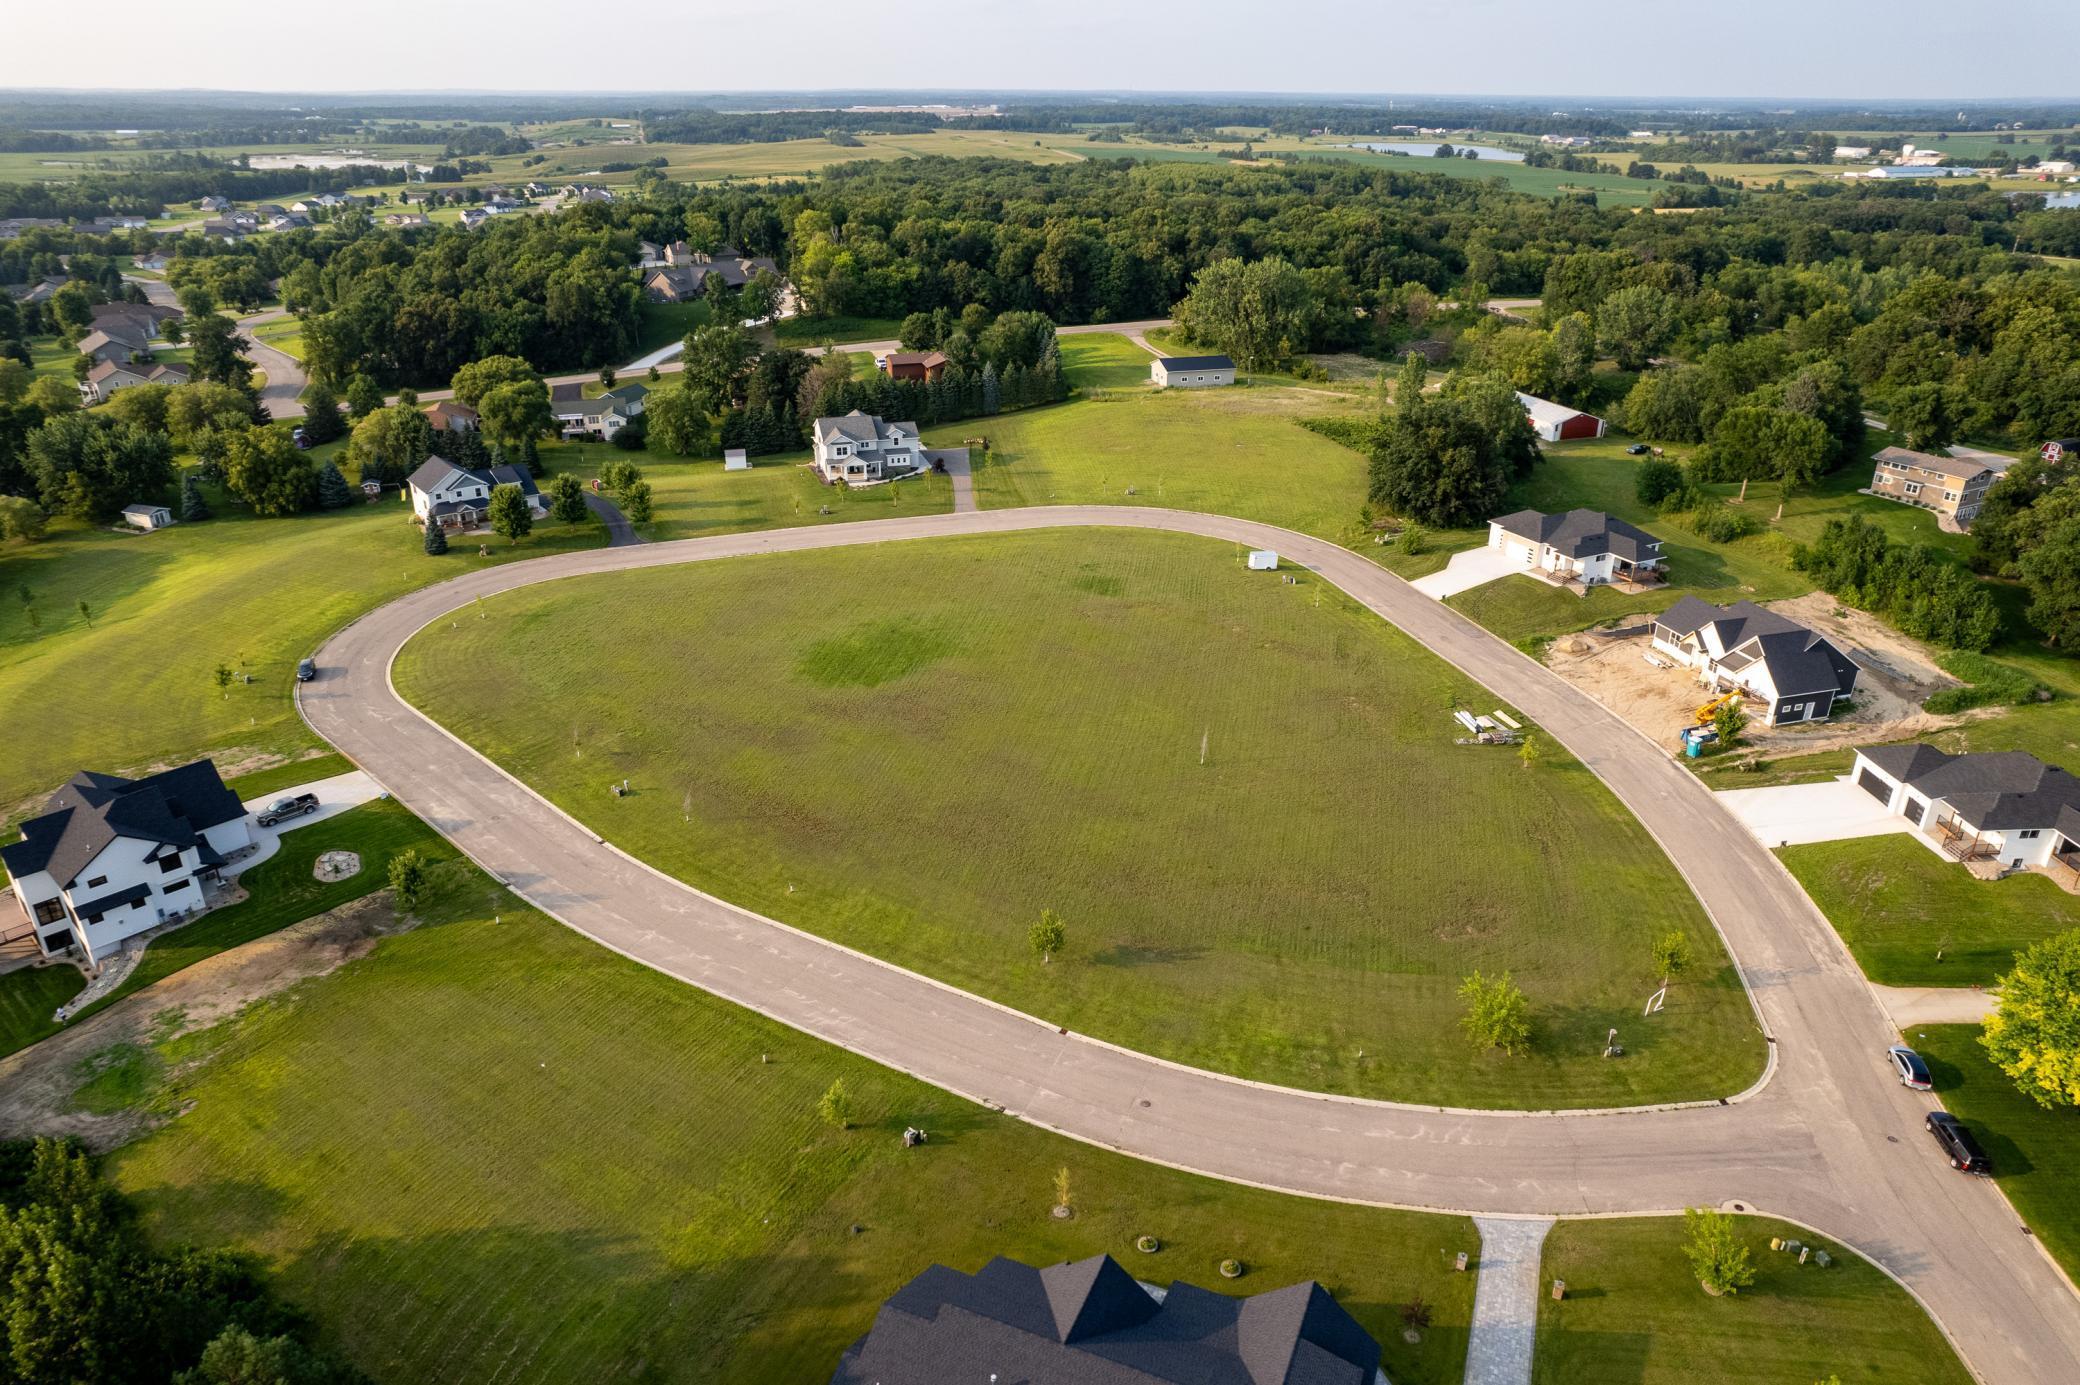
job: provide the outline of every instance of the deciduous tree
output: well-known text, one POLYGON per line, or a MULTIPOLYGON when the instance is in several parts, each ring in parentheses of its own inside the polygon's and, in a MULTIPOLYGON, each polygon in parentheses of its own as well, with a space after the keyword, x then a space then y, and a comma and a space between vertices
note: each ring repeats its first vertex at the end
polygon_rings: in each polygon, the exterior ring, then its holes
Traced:
POLYGON ((1734 1294, 1753 1283, 1755 1278, 1749 1250, 1742 1240, 1737 1221, 1732 1215, 1705 1208, 1689 1208, 1683 1213, 1686 1236, 1685 1253, 1693 1273, 1705 1290, 1713 1295, 1734 1294))
POLYGON ((487 509, 488 518, 493 531, 515 544, 531 532, 533 520, 532 512, 526 496, 517 484, 508 484, 494 487, 487 509))
POLYGON ((1462 1025, 1477 1049, 1498 1049, 1513 1056, 1528 1051, 1530 1040, 1528 1000, 1508 972, 1491 978, 1476 970, 1462 980, 1458 993, 1465 1006, 1462 1025))
POLYGON ((2033 943, 2016 958, 2013 969, 1999 980, 2000 1006, 1985 1022, 1980 1041, 1992 1060, 2024 1093, 2041 1106, 2054 1109, 2080 1106, 2080 930, 2070 930, 2033 943))
POLYGON ((221 452, 226 488, 263 517, 288 515, 310 509, 319 498, 318 476, 301 452, 276 427, 250 426, 224 435, 221 452))

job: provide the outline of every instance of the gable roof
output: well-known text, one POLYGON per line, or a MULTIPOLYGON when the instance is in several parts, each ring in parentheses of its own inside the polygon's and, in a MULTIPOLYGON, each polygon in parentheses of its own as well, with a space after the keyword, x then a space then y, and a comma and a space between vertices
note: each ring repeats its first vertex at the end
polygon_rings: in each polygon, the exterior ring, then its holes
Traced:
POLYGON ((121 837, 183 847, 198 845, 201 831, 244 816, 245 811, 237 796, 225 787, 212 761, 205 759, 136 780, 90 771, 80 772, 48 800, 45 813, 22 824, 22 840, 0 848, 0 860, 15 879, 44 869, 64 888, 111 842, 121 837))
POLYGON ((2023 751, 1950 754, 1933 746, 1917 744, 1857 748, 1874 765, 1928 799, 1946 801, 1970 826, 1979 831, 2053 828, 2080 842, 2080 779, 2023 751))
POLYGON ((431 421, 442 421, 452 418, 473 425, 477 423, 479 416, 475 410, 452 399, 444 399, 426 407, 423 411, 431 421))
POLYGON ((936 365, 945 365, 949 359, 941 352, 936 350, 915 352, 897 351, 883 354, 882 361, 885 366, 908 365, 922 365, 928 369, 936 365))
POLYGON ((141 382, 147 381, 149 377, 138 369, 129 364, 112 360, 104 360, 89 370, 85 378, 88 382, 99 385, 118 375, 127 375, 141 382))
POLYGON ((914 422, 892 422, 856 409, 844 415, 819 417, 814 423, 813 432, 817 441, 827 443, 841 440, 854 442, 889 441, 899 429, 906 437, 916 438, 919 430, 914 422))
POLYGON ((1873 459, 1875 464, 1883 465, 1889 462, 1949 476, 1967 482, 1992 473, 1992 469, 1980 461, 1943 455, 1929 454, 1889 445, 1875 453, 1873 459))
POLYGON ((1158 362, 1166 372, 1202 370, 1234 369, 1234 361, 1227 355, 1160 357, 1158 362))
POLYGON ((84 355, 98 356, 102 352, 111 348, 117 348, 127 351, 137 351, 142 349, 142 343, 113 336, 102 330, 97 329, 82 337, 77 344, 78 351, 84 355))
POLYGON ((465 468, 436 454, 430 456, 408 476, 406 483, 408 488, 429 494, 446 484, 451 476, 457 475, 491 489, 507 484, 518 485, 525 495, 532 497, 539 495, 539 489, 531 475, 526 469, 509 465, 498 465, 486 468, 465 468))
POLYGON ((1557 426, 1577 417, 1595 417, 1576 409, 1518 391, 1516 397, 1531 419, 1538 425, 1557 426))
POLYGON ((1490 521, 1510 533, 1552 547, 1564 556, 1580 558, 1609 553, 1632 562, 1658 557, 1659 539, 1633 525, 1602 512, 1583 508, 1555 514, 1523 509, 1490 521))
POLYGON ((1746 600, 1721 607, 1687 594, 1655 618, 1655 624, 1681 639, 1712 627, 1724 654, 1718 662, 1735 672, 1761 661, 1779 697, 1827 691, 1845 694, 1852 690, 1860 670, 1833 642, 1800 624, 1746 600))

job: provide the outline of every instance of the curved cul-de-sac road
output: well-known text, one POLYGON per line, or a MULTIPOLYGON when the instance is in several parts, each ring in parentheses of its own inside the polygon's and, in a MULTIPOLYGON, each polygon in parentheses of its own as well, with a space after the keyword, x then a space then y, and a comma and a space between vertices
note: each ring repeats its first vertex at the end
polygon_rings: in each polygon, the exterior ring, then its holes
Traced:
POLYGON ((957 513, 609 548, 487 568, 404 597, 342 630, 317 654, 321 677, 299 691, 309 724, 494 875, 560 921, 641 962, 806 1032, 1053 1130, 1151 1160, 1263 1187, 1364 1202, 1492 1214, 1616 1215, 1736 1202, 1797 1221, 1858 1247, 1920 1295, 1984 1381, 2008 1385, 2080 1380, 2080 1299, 1991 1184, 1952 1172, 1920 1129, 1929 1101, 1896 1085, 1882 1060, 1893 1033, 1859 970, 1792 878, 1679 765, 1583 692, 1361 556, 1324 541, 1253 522, 1165 510, 1088 506, 957 513), (484 595, 561 577, 703 560, 932 537, 1015 532, 1066 526, 1145 527, 1270 548, 1316 572, 1520 709, 1597 772, 1675 859, 1718 926, 1751 992, 1772 1049, 1773 1070, 1762 1086, 1726 1104, 1602 1113, 1518 1114, 1443 1110, 1307 1094, 1193 1070, 1076 1035, 709 897, 630 860, 403 702, 387 681, 393 655, 418 629, 484 595))

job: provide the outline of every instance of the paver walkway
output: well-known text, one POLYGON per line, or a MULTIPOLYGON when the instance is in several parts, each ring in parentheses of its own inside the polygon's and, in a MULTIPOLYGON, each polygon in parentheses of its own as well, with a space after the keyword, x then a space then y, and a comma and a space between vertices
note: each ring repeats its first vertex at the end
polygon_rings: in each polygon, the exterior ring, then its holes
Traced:
POLYGON ((1541 1288, 1541 1249, 1554 1221, 1542 1219, 1476 1217, 1475 1222, 1482 1238, 1464 1381, 1466 1385, 1528 1385, 1531 1380, 1538 1299, 1541 1288))
POLYGON ((1895 1029, 1853 959, 1795 881, 1690 772, 1578 687, 1360 555, 1324 539, 1228 516, 1089 504, 895 518, 572 552, 480 569, 406 595, 344 628, 318 652, 322 678, 296 690, 307 721, 485 869, 552 917, 637 961, 946 1090, 1092 1144, 1200 1173, 1302 1194, 1483 1215, 1639 1214, 1734 1201, 1808 1226, 1867 1253, 1918 1295, 1987 1385, 2080 1381, 2080 1299, 2054 1264, 2025 1241, 1996 1183, 1958 1178, 1914 1133, 1936 1099, 1899 1086, 1883 1055, 1895 1029), (707 895, 629 858, 398 698, 387 682, 390 659, 416 630, 482 596, 577 575, 753 555, 1072 527, 1160 530, 1281 552, 1457 666, 1586 764, 1668 851, 1721 933, 1755 1008, 1773 1060, 1763 1082, 1726 1102, 1624 1112, 1488 1113, 1328 1096, 1188 1068, 1087 1038, 707 895))

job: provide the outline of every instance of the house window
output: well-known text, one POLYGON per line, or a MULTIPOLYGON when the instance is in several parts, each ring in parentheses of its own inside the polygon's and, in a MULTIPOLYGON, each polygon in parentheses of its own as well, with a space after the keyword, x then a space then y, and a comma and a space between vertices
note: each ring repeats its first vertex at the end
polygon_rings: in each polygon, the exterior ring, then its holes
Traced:
POLYGON ((85 916, 83 921, 88 924, 97 924, 101 922, 103 918, 102 913, 94 913, 85 916))
POLYGON ((1957 501, 1959 497, 1957 492, 1947 490, 1942 493, 1945 501, 1949 502, 1953 502, 1957 501))
POLYGON ((2041 829, 2029 829, 2022 831, 2018 834, 2020 838, 2026 840, 2039 838, 2041 834, 2041 829))
POLYGON ((188 888, 190 881, 185 879, 173 882, 164 885, 161 891, 162 895, 168 895, 188 888))
POLYGON ((109 877, 105 876, 91 878, 86 882, 87 888, 96 888, 105 885, 109 877))
POLYGON ((1922 488, 1922 484, 1915 482, 1907 482, 1904 487, 1905 493, 1909 495, 1918 495, 1922 488))
POLYGON ((170 873, 181 868, 182 862, 180 853, 177 851, 159 860, 159 865, 162 873, 170 873))
POLYGON ((38 923, 45 924, 59 922, 67 918, 63 902, 56 898, 38 903, 35 907, 35 918, 38 923))

